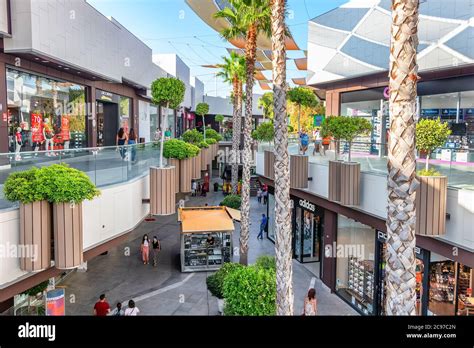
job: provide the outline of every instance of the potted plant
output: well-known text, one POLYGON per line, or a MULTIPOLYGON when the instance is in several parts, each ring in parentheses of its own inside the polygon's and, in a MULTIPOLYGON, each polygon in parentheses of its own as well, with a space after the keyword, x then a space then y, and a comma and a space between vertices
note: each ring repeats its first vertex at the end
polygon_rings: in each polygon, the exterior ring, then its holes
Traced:
POLYGON ((223 314, 224 308, 224 301, 223 287, 225 278, 236 270, 245 267, 237 263, 224 263, 220 269, 215 273, 207 278, 206 281, 207 287, 213 296, 217 297, 218 309, 219 313, 223 314))
POLYGON ((337 142, 344 139, 348 144, 348 161, 338 161, 337 150, 335 152, 335 161, 329 161, 329 200, 338 201, 342 204, 347 205, 358 205, 360 200, 360 163, 351 161, 351 149, 354 139, 358 136, 367 135, 372 129, 372 124, 364 118, 360 117, 337 116, 337 117, 332 116, 325 119, 322 124, 321 133, 323 137, 331 136, 337 142))
POLYGON ((85 200, 91 200, 100 194, 100 192, 85 173, 76 169, 72 168, 65 164, 55 164, 50 166, 41 168, 37 173, 37 178, 41 188, 39 188, 49 202, 53 204, 53 221, 54 241, 55 263, 56 268, 61 269, 68 269, 75 268, 81 265, 83 261, 83 225, 82 202, 85 200))
POLYGON ((416 211, 416 233, 422 235, 443 235, 446 231, 445 225, 447 188, 448 179, 435 170, 429 167, 429 157, 433 150, 444 145, 448 138, 451 132, 447 123, 443 123, 438 119, 421 119, 416 126, 416 148, 421 152, 426 153, 425 169, 418 171, 417 176, 420 184, 417 190, 415 203, 416 211))
MULTIPOLYGON (((186 130, 182 136, 182 139, 186 142, 195 145, 199 147, 198 144, 203 141, 203 134, 196 129, 186 130)), ((199 151, 197 156, 193 157, 192 162, 192 180, 196 180, 201 178, 201 163, 202 151, 199 151)))
POLYGON ((212 150, 213 153, 212 158, 213 158, 217 156, 218 148, 219 145, 218 144, 223 138, 220 134, 213 129, 207 129, 205 133, 206 135, 205 140, 206 138, 206 142, 209 139, 214 139, 215 141, 211 143, 207 143, 213 146, 210 147, 214 150, 212 150))
POLYGON ((163 154, 165 158, 170 159, 174 159, 179 161, 179 184, 180 192, 186 193, 191 191, 192 169, 192 158, 198 155, 199 149, 197 146, 187 143, 184 141, 176 139, 170 139, 164 143, 164 150, 163 154))
MULTIPOLYGON (((161 120, 160 124, 162 129, 160 143, 160 163, 159 168, 155 167, 150 167, 150 213, 156 215, 166 215, 175 213, 176 195, 179 189, 178 184, 179 169, 168 162, 168 167, 163 165, 165 131, 167 127, 168 118, 163 116, 168 113, 162 112, 161 120)), ((177 78, 170 77, 160 78, 154 80, 151 86, 152 102, 162 107, 175 109, 181 104, 184 99, 185 89, 185 84, 177 78)))
POLYGON ((200 115, 202 118, 203 125, 203 129, 204 139, 206 139, 206 133, 205 120, 205 116, 209 111, 209 104, 202 102, 200 103, 198 103, 196 107, 196 114, 200 115))
POLYGON ((208 138, 204 141, 209 145, 210 153, 210 163, 212 163, 212 161, 217 155, 217 141, 213 138, 208 138))
POLYGON ((241 204, 241 197, 240 195, 230 194, 228 194, 220 204, 220 206, 224 206, 238 210, 240 210, 241 204))
POLYGON ((198 144, 197 145, 201 150, 201 170, 203 171, 207 170, 207 165, 208 165, 210 161, 209 160, 211 155, 210 153, 209 144, 205 141, 204 140, 198 144))
POLYGON ((6 199, 13 202, 18 201, 20 204, 20 245, 31 248, 30 250, 37 255, 23 255, 20 258, 20 267, 22 271, 35 272, 43 270, 51 266, 51 256, 52 210, 44 191, 40 190, 41 186, 38 179, 38 169, 34 167, 26 171, 11 173, 6 180, 3 188, 6 199))

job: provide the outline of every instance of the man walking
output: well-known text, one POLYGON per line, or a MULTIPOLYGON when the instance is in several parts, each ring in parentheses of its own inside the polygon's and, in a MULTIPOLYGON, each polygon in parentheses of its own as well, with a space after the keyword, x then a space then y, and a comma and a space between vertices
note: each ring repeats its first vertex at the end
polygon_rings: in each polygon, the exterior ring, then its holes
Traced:
POLYGON ((110 306, 106 300, 106 298, 105 294, 101 294, 99 298, 99 301, 95 303, 94 308, 94 315, 97 316, 105 316, 110 313, 110 306))
POLYGON ((267 223, 267 218, 265 214, 262 214, 262 217, 260 225, 260 231, 257 237, 257 239, 262 239, 263 241, 263 232, 265 231, 267 223))

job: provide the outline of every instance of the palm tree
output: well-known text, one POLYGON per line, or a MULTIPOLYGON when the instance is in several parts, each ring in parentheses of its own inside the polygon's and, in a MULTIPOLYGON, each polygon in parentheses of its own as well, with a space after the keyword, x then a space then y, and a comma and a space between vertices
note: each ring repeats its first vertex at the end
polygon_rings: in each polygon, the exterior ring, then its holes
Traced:
POLYGON ((416 315, 416 288, 415 225, 416 216, 415 203, 415 190, 418 185, 416 178, 415 143, 415 123, 418 71, 416 55, 418 42, 417 28, 419 0, 392 0, 392 16, 389 83, 390 91, 390 123, 388 166, 388 205, 387 228, 388 233, 386 262, 387 282, 386 311, 388 315, 416 315))
POLYGON ((244 140, 243 157, 242 192, 240 246, 240 264, 248 265, 248 244, 250 224, 250 173, 252 158, 252 153, 251 149, 252 141, 251 135, 252 123, 252 101, 257 44, 257 36, 262 33, 271 36, 270 13, 271 15, 270 0, 228 0, 229 6, 214 14, 214 18, 225 18, 231 25, 220 33, 226 39, 245 39, 246 80, 246 95, 244 127, 244 140))
POLYGON ((224 63, 217 66, 222 70, 216 75, 223 78, 225 82, 231 83, 233 87, 233 91, 232 92, 233 96, 232 100, 233 104, 233 126, 232 149, 232 189, 234 194, 237 194, 238 188, 238 168, 240 160, 238 155, 240 148, 241 128, 242 106, 242 85, 245 78, 245 57, 236 53, 237 52, 231 50, 230 57, 223 57, 224 63))
POLYGON ((288 146, 288 132, 286 108, 286 61, 285 38, 286 34, 285 13, 286 0, 272 0, 272 14, 271 18, 272 40, 274 119, 275 135, 274 139, 275 145, 275 215, 276 219, 275 228, 276 241, 275 245, 276 251, 276 265, 277 295, 276 299, 277 315, 293 315, 292 264, 292 241, 290 207, 290 180, 288 146))
POLYGON ((265 120, 265 118, 273 119, 274 115, 273 106, 274 102, 273 97, 273 92, 268 92, 266 93, 265 93, 259 98, 258 103, 258 107, 263 110, 263 120, 265 120))

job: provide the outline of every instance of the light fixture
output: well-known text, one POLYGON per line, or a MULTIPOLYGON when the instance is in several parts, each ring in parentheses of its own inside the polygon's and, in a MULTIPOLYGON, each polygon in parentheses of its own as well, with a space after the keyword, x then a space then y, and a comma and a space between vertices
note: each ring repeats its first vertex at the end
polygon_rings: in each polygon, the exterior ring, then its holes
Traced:
POLYGON ((68 67, 64 67, 64 70, 69 70, 69 68, 68 67))
POLYGON ((60 65, 58 65, 58 68, 62 68, 62 66, 60 65))
POLYGON ((81 74, 82 73, 78 71, 77 74, 81 74))
POLYGON ((36 57, 35 56, 35 60, 40 60, 40 58, 36 57))
POLYGON ((43 63, 48 63, 50 61, 46 60, 42 60, 43 63))

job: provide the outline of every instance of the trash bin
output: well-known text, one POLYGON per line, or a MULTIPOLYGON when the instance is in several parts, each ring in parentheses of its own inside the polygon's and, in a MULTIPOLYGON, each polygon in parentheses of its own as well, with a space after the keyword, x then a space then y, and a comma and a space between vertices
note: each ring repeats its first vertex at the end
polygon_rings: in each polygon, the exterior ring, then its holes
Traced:
POLYGON ((218 192, 219 185, 216 181, 214 184, 214 192, 218 192))

